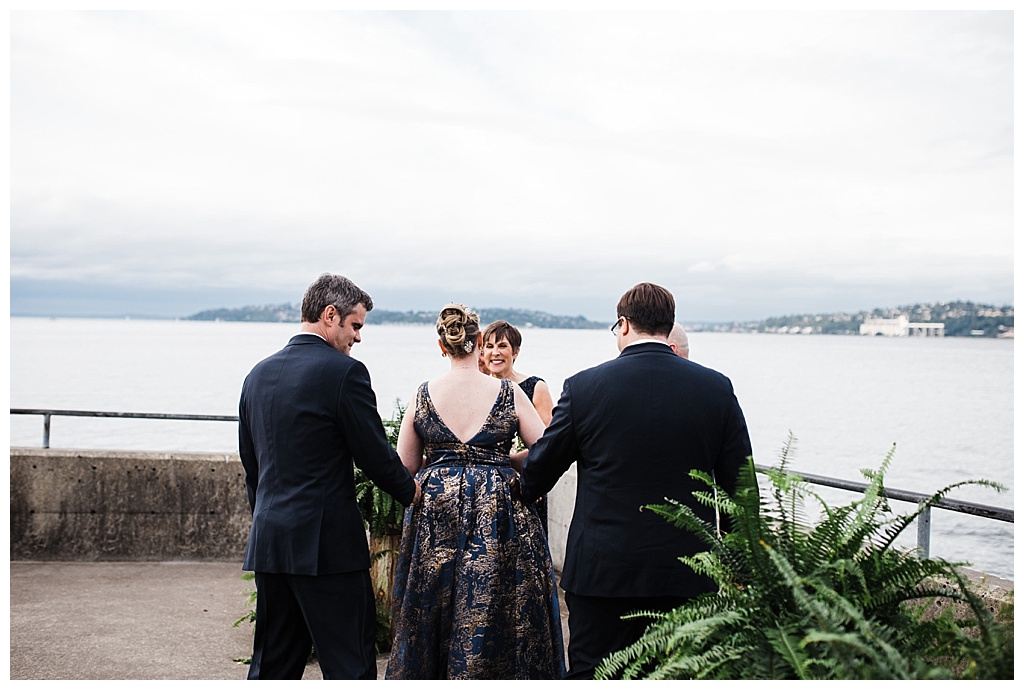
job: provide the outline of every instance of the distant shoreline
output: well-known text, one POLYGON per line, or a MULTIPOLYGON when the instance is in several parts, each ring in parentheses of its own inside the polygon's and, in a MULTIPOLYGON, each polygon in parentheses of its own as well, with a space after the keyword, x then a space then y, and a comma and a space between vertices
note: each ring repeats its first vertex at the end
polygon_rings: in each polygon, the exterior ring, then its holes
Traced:
MULTIPOLYGON (((482 308, 477 310, 482 325, 503 319, 519 328, 600 329, 607 328, 607 324, 589 320, 580 315, 574 316, 555 315, 540 311, 505 308, 482 308)), ((298 323, 300 319, 300 307, 290 304, 253 306, 231 309, 223 308, 203 311, 185 318, 185 320, 206 321, 280 322, 298 323)), ((379 324, 435 325, 437 317, 437 311, 407 311, 403 312, 378 309, 373 309, 367 317, 368 322, 379 324)))
MULTIPOLYGON (((689 332, 766 333, 800 335, 861 335, 860 326, 868 320, 905 318, 912 322, 942 324, 945 337, 1014 339, 1014 311, 1012 306, 999 307, 969 302, 942 303, 909 305, 892 309, 877 309, 852 313, 808 314, 773 317, 761 320, 681 322, 689 332)), ((75 315, 74 318, 179 321, 213 321, 251 323, 300 323, 300 311, 298 305, 278 304, 204 310, 190 316, 159 316, 136 314, 106 315, 75 315)), ((590 320, 582 316, 555 315, 540 311, 506 308, 486 308, 477 310, 483 324, 503 319, 519 328, 527 329, 540 328, 580 330, 596 330, 608 328, 610 324, 590 320)), ((375 325, 413 325, 434 326, 436 311, 392 311, 377 308, 371 311, 367 321, 375 325)), ((26 314, 11 314, 11 318, 68 318, 68 315, 26 314)))
MULTIPOLYGON (((960 301, 910 305, 889 309, 877 309, 853 313, 809 314, 776 317, 755 321, 682 324, 692 332, 746 332, 808 335, 812 334, 861 335, 861 326, 869 321, 901 319, 919 324, 940 324, 945 337, 973 337, 1012 338, 1014 322, 1013 308, 960 301)), ((482 308, 477 310, 482 324, 504 319, 518 328, 606 329, 609 324, 589 320, 582 316, 555 315, 540 311, 506 308, 482 308)), ((186 320, 265 322, 284 321, 299 323, 300 318, 299 305, 278 304, 206 310, 190 316, 186 320)), ((436 318, 436 311, 394 311, 374 309, 370 317, 374 323, 383 325, 389 323, 434 325, 436 318)))

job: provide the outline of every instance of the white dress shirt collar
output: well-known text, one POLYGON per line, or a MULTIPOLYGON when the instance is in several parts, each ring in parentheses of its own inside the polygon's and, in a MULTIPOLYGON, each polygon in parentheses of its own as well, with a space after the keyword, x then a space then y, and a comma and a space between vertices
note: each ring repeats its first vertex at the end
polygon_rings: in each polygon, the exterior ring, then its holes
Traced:
POLYGON ((624 348, 644 343, 658 343, 664 345, 668 348, 668 344, 666 341, 653 338, 642 338, 644 339, 639 339, 628 344, 624 348))

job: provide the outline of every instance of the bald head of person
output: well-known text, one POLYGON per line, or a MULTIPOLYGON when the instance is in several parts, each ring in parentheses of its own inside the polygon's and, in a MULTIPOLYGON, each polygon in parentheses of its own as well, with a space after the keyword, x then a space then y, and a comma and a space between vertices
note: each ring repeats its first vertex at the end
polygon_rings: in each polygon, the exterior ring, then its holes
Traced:
POLYGON ((689 359, 689 350, 688 337, 682 326, 678 323, 674 323, 668 337, 668 343, 677 356, 689 359))

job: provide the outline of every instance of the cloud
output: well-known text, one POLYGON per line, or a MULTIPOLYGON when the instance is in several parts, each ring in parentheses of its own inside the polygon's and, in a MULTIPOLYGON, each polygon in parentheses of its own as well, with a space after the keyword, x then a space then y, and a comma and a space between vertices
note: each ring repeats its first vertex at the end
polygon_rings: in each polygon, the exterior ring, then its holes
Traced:
MULTIPOLYGON (((1012 107, 1013 21, 1009 12, 710 12, 642 13, 68 12, 14 12, 11 21, 11 280, 27 288, 51 281, 89 285, 142 285, 209 301, 264 291, 292 301, 320 270, 340 271, 390 297, 398 308, 433 308, 426 296, 457 295, 480 306, 519 306, 598 316, 610 311, 621 292, 639 280, 662 281, 708 302, 706 311, 728 318, 799 311, 812 293, 865 307, 946 297, 951 285, 968 292, 950 298, 1012 302, 1012 107)), ((12 311, 22 307, 25 289, 12 294, 12 311)))

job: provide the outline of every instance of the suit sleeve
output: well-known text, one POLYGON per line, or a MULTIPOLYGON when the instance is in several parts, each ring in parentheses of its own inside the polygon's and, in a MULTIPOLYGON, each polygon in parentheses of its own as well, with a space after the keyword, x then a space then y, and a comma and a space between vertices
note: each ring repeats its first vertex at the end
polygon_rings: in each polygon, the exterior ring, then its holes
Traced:
POLYGON ((553 411, 551 422, 541 437, 530 450, 524 462, 521 473, 522 496, 525 502, 532 502, 549 492, 558 480, 580 456, 580 450, 572 420, 571 393, 571 381, 566 380, 559 400, 553 411))
POLYGON ((350 446, 355 464, 362 469, 373 482, 404 505, 410 505, 415 495, 415 483, 387 439, 377 408, 375 395, 371 387, 369 373, 361 362, 356 361, 346 374, 339 389, 338 418, 350 446))
POLYGON ((254 510, 255 506, 259 472, 256 452, 249 429, 247 413, 245 406, 244 389, 239 406, 239 426, 238 430, 239 440, 239 454, 244 469, 247 494, 251 514, 254 510))
POLYGON ((721 450, 715 465, 715 482, 731 495, 735 491, 740 469, 752 454, 752 450, 745 418, 730 384, 730 403, 726 417, 721 450))

